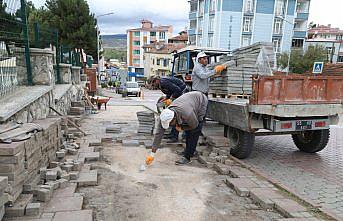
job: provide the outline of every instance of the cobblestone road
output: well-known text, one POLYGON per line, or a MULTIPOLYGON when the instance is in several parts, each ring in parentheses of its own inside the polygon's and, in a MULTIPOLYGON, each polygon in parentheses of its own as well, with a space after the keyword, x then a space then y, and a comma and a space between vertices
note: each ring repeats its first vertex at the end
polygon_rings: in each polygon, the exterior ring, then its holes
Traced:
POLYGON ((254 166, 277 181, 289 187, 323 207, 331 210, 343 218, 343 127, 332 127, 330 141, 326 149, 316 154, 308 154, 300 152, 293 143, 290 136, 279 136, 257 137, 254 151, 249 159, 243 161, 254 166))

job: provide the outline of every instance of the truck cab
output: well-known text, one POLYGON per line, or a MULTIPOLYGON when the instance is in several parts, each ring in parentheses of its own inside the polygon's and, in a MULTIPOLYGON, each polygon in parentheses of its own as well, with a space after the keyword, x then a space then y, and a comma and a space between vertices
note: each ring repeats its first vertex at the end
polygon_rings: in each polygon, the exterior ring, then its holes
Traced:
POLYGON ((211 64, 212 63, 219 62, 220 57, 224 55, 230 55, 230 51, 221 49, 216 49, 203 47, 189 46, 179 50, 175 53, 174 52, 173 57, 172 76, 183 80, 188 86, 192 86, 192 71, 194 67, 194 63, 197 55, 200 52, 205 52, 209 57, 208 56, 209 62, 207 63, 211 64))

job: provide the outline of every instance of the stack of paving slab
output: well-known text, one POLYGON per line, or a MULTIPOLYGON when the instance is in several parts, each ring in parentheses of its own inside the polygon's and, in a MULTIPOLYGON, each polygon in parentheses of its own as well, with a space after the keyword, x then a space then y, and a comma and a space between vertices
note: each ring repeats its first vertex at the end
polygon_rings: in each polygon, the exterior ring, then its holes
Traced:
POLYGON ((69 115, 75 115, 73 116, 77 115, 81 115, 85 114, 85 107, 71 107, 69 111, 69 115))
POLYGON ((237 49, 233 51, 233 56, 227 56, 222 58, 220 62, 212 66, 212 67, 219 64, 223 64, 227 65, 227 70, 222 72, 223 77, 217 78, 214 81, 210 82, 210 93, 215 94, 222 95, 239 94, 250 95, 252 92, 252 76, 257 74, 262 75, 272 75, 273 70, 275 63, 275 55, 273 49, 273 45, 270 43, 264 43, 260 42, 249 46, 237 49))
POLYGON ((0 177, 0 219, 1 221, 5 213, 5 203, 7 203, 7 194, 5 194, 5 191, 8 186, 8 179, 9 178, 1 176, 3 177, 0 177))
POLYGON ((152 135, 154 130, 155 124, 155 116, 154 112, 150 111, 140 111, 142 112, 137 112, 137 116, 139 123, 138 133, 141 134, 152 135))
POLYGON ((9 184, 5 191, 8 197, 9 202, 15 202, 23 191, 25 185, 27 188, 31 187, 39 182, 39 172, 40 168, 48 165, 50 161, 54 161, 56 151, 61 144, 61 138, 62 136, 60 122, 60 118, 50 118, 43 120, 39 120, 35 122, 43 128, 43 131, 37 133, 28 140, 19 142, 14 142, 10 144, 0 144, 0 176, 7 176, 9 184))

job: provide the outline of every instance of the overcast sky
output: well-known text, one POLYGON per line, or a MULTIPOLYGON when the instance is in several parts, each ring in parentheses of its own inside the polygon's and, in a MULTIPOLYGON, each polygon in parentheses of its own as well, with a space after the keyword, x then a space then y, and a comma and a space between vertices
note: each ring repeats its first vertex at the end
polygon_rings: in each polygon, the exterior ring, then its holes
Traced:
MULTIPOLYGON (((188 0, 88 0, 92 12, 96 15, 100 15, 105 13, 114 12, 114 15, 105 16, 99 18, 99 24, 102 34, 113 34, 126 33, 126 29, 138 27, 140 26, 139 21, 144 18, 153 21, 155 25, 174 25, 174 34, 182 30, 187 26, 188 20, 189 5, 188 0)), ((343 30, 343 15, 342 11, 343 5, 343 0, 312 0, 310 10, 310 20, 323 25, 331 24, 335 27, 339 27, 343 30)), ((45 0, 32 0, 36 6, 40 6, 44 5, 45 0)))

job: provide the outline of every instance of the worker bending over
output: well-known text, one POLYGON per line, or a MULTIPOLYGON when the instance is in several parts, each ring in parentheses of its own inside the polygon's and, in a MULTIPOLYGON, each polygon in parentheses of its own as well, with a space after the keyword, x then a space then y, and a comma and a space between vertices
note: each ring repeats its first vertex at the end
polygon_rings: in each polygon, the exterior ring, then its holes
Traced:
POLYGON ((219 77, 221 73, 227 67, 224 65, 220 65, 216 66, 213 70, 208 69, 207 64, 208 66, 208 56, 203 52, 199 52, 196 58, 196 59, 192 74, 192 90, 195 91, 199 91, 203 93, 207 96, 208 96, 209 88, 209 82, 211 78, 219 77))
POLYGON ((175 126, 179 131, 184 130, 186 134, 186 146, 183 157, 175 162, 178 165, 182 165, 190 163, 190 159, 193 155, 195 151, 202 128, 202 123, 206 114, 206 110, 208 101, 207 97, 201 92, 194 91, 185 94, 181 96, 177 99, 166 109, 161 112, 160 119, 156 134, 155 133, 152 148, 152 152, 156 152, 156 151, 160 146, 163 135, 166 129, 167 129, 171 126, 175 126))
MULTIPOLYGON (((166 99, 163 101, 167 107, 172 103, 172 101, 176 99, 186 92, 188 92, 186 84, 181 80, 177 78, 171 77, 163 77, 160 81, 159 87, 164 94, 166 95, 166 99)), ((179 133, 173 125, 170 134, 165 138, 169 139, 168 143, 174 143, 178 142, 179 138, 179 133)))

